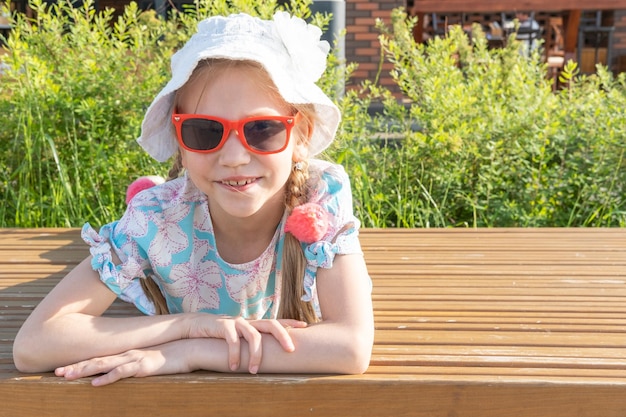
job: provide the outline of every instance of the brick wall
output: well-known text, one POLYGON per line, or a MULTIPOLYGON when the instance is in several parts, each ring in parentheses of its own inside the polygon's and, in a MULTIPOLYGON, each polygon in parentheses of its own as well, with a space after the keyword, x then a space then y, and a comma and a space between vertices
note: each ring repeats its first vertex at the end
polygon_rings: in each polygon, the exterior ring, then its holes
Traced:
POLYGON ((346 0, 346 24, 345 55, 347 62, 355 62, 360 65, 353 75, 352 81, 347 87, 353 87, 365 79, 374 80, 380 70, 379 84, 393 89, 395 86, 389 74, 392 67, 391 63, 385 62, 381 66, 380 58, 381 50, 378 39, 379 32, 375 27, 376 18, 382 19, 385 23, 390 24, 391 20, 391 12, 394 8, 405 6, 405 2, 401 0, 346 0))

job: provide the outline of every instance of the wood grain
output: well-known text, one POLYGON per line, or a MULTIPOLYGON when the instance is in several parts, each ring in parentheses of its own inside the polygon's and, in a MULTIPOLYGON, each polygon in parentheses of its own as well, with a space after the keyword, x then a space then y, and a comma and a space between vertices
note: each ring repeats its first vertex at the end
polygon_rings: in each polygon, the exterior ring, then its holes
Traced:
MULTIPOLYGON (((366 229, 361 231, 362 246, 373 283, 376 333, 371 364, 366 374, 355 376, 327 375, 228 375, 209 372, 126 380, 104 388, 91 388, 89 378, 69 383, 48 373, 23 375, 15 370, 12 360, 12 342, 21 323, 51 288, 88 253, 76 229, 0 229, 0 406, 0 416, 65 415, 88 416, 186 415, 324 416, 533 417, 622 417, 626 415, 626 229, 366 229)), ((133 308, 117 300, 105 314, 118 317, 138 314, 133 308)))

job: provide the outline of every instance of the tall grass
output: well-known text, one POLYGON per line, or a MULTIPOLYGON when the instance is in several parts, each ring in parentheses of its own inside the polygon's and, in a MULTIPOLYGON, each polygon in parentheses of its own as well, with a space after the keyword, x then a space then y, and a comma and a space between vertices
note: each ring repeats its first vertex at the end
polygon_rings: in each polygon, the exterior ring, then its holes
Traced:
MULTIPOLYGON (((393 77, 406 99, 405 103, 371 80, 337 95, 337 85, 350 85, 349 75, 356 65, 342 62, 333 54, 320 86, 338 103, 344 118, 328 157, 344 165, 351 178, 356 213, 367 227, 626 226, 626 75, 614 76, 601 66, 595 76, 579 76, 573 63, 563 72, 563 89, 554 94, 539 55, 526 58, 512 38, 504 49, 489 49, 484 34, 476 27, 470 38, 460 30, 452 30, 449 36, 417 46, 412 39, 412 22, 400 9, 393 12, 393 26, 379 25, 382 52, 394 64, 393 77), (367 111, 374 103, 382 106, 378 114, 367 111)), ((99 225, 118 218, 123 211, 126 186, 139 175, 165 174, 170 165, 153 162, 137 145, 141 119, 147 106, 169 78, 169 57, 194 32, 197 21, 210 15, 242 11, 268 18, 278 6, 277 1, 230 0, 201 0, 181 14, 175 11, 165 20, 130 3, 122 16, 114 17, 111 11, 95 12, 91 3, 76 9, 63 1, 51 7, 32 0, 35 18, 13 14, 14 30, 8 41, 9 54, 2 58, 5 69, 0 82, 0 227, 79 226, 86 221, 99 225)), ((308 0, 294 0, 287 6, 295 13, 325 27, 329 16, 310 16, 308 0)))
POLYGON ((15 28, 8 42, 7 69, 3 75, 1 84, 2 164, 0 193, 5 203, 0 210, 0 223, 5 226, 74 226, 87 220, 101 222, 120 213, 123 202, 119 187, 141 172, 151 172, 155 169, 134 142, 141 112, 153 93, 166 78, 164 51, 148 46, 165 36, 165 26, 151 24, 147 15, 140 16, 135 5, 131 5, 115 24, 111 25, 112 10, 97 14, 90 3, 80 10, 63 3, 49 7, 37 0, 30 4, 36 17, 31 22, 23 15, 16 15, 15 28))

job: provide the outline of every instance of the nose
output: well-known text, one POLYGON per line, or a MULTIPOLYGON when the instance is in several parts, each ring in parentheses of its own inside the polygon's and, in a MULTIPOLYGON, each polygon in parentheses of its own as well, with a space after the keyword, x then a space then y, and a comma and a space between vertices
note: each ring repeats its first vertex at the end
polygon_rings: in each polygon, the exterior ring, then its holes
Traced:
POLYGON ((243 144, 243 138, 240 138, 236 129, 230 129, 230 130, 223 146, 219 151, 220 157, 220 163, 226 166, 236 166, 245 164, 250 161, 250 153, 243 144))

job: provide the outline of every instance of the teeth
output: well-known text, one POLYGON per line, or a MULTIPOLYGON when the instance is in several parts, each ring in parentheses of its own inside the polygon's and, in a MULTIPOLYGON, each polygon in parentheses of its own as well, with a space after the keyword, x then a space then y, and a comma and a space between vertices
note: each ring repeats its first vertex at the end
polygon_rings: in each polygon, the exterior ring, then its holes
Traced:
POLYGON ((222 181, 222 183, 227 185, 234 186, 241 186, 249 184, 253 182, 253 180, 251 179, 246 179, 248 180, 232 181, 222 181))

